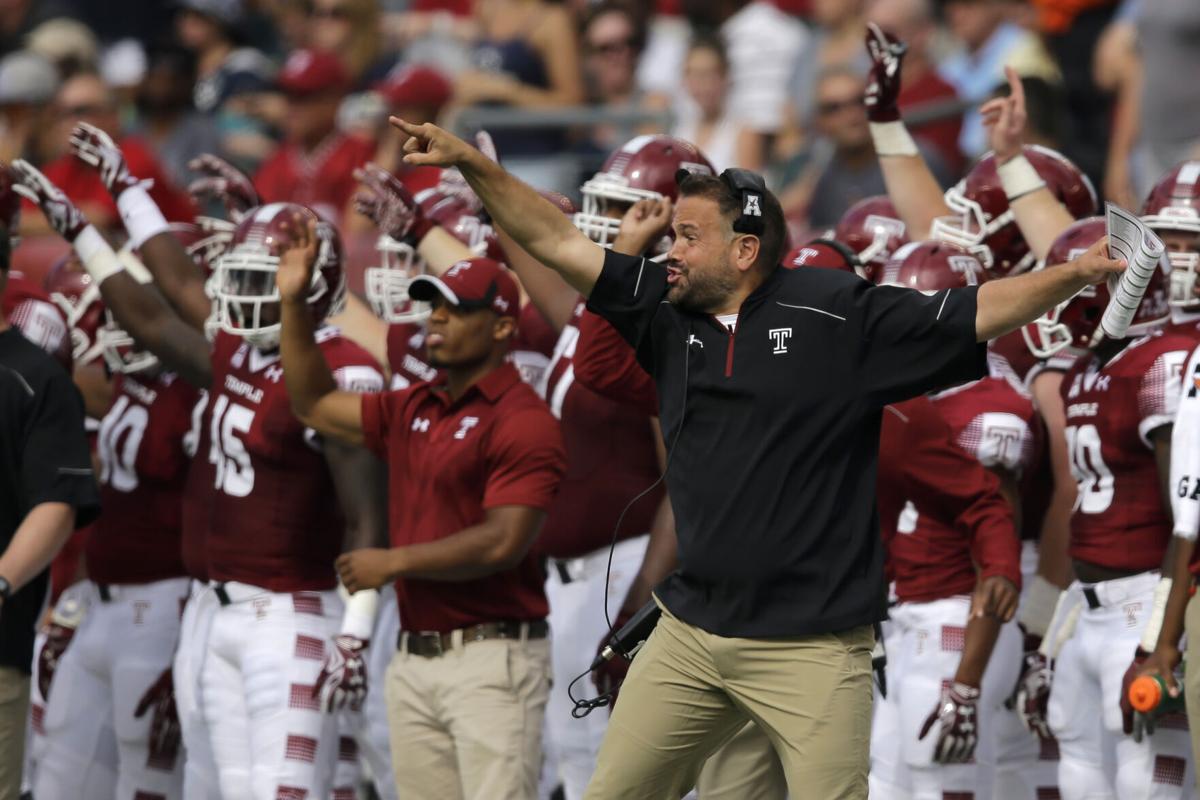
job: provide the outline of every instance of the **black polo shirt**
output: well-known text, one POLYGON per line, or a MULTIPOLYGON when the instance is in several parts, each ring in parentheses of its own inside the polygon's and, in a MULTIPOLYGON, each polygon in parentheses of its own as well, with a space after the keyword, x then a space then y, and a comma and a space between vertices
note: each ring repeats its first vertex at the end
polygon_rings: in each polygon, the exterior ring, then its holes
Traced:
MULTIPOLYGON (((66 371, 54 359, 26 339, 14 327, 0 333, 0 552, 6 549, 27 513, 42 502, 62 502, 76 507, 76 527, 88 524, 99 511, 99 498, 84 430, 84 408, 81 396, 66 371)), ((49 572, 45 570, 0 606, 0 665, 30 672, 36 620, 44 602, 49 572)))
POLYGON ((733 335, 712 316, 687 312, 667 303, 666 268, 644 259, 609 252, 588 307, 611 322, 633 347, 658 386, 663 435, 670 449, 667 485, 674 508, 679 545, 679 567, 656 592, 673 614, 713 634, 744 637, 794 636, 834 632, 882 619, 886 608, 883 556, 876 510, 875 481, 882 406, 986 374, 985 345, 976 343, 976 288, 953 290, 930 296, 899 287, 876 287, 849 273, 811 268, 778 269, 742 304, 733 335))

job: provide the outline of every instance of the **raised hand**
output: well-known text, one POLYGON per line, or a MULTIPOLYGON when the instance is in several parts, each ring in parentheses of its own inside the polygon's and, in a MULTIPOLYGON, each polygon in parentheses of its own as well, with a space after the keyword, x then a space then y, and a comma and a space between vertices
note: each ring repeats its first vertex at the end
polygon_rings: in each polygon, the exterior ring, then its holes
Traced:
POLYGON ((291 246, 281 254, 276 277, 276 285, 282 301, 306 303, 311 285, 313 271, 319 250, 320 242, 316 229, 318 224, 317 220, 310 219, 307 225, 300 229, 291 246))
POLYGON ((394 239, 401 240, 412 234, 418 241, 428 230, 429 226, 412 194, 393 174, 373 163, 369 162, 352 173, 361 185, 354 197, 355 209, 373 221, 380 231, 394 239))
POLYGON ((77 158, 96 169, 102 182, 115 198, 128 188, 139 185, 149 189, 152 181, 140 181, 130 174, 123 154, 109 135, 102 130, 88 123, 79 122, 71 132, 69 143, 77 158))
POLYGON ((322 711, 331 712, 347 708, 353 711, 361 711, 368 689, 364 652, 368 644, 366 640, 347 634, 341 634, 333 638, 332 646, 312 690, 312 696, 319 700, 322 711))
POLYGON ((901 119, 897 102, 901 87, 901 68, 903 59, 907 51, 907 45, 882 29, 874 23, 868 23, 865 41, 867 50, 872 62, 864 98, 869 120, 873 122, 893 122, 901 119))
POLYGON ((930 731, 935 723, 940 722, 940 728, 933 756, 935 762, 945 764, 964 763, 969 761, 973 756, 978 736, 978 702, 981 690, 955 681, 951 686, 943 688, 939 704, 930 714, 923 725, 918 738, 922 741, 930 731))
POLYGON ((998 163, 1005 163, 1022 152, 1027 115, 1023 85, 1014 68, 1006 66, 1005 71, 1010 90, 1009 96, 993 98, 980 106, 980 112, 984 126, 988 129, 989 144, 996 157, 998 163))
POLYGON ((151 710, 149 738, 149 760, 152 765, 168 770, 173 768, 179 754, 181 737, 180 725, 175 698, 172 669, 167 667, 141 697, 134 711, 134 718, 140 718, 151 710))
POLYGON ((630 207, 622 218, 618 234, 613 243, 614 250, 621 253, 636 255, 648 252, 663 239, 669 227, 672 216, 673 202, 666 197, 658 199, 647 199, 639 200, 630 207))
POLYGON ((457 167, 478 157, 478 151, 466 142, 450 133, 430 123, 415 125, 396 117, 389 117, 389 124, 408 135, 403 147, 405 163, 416 165, 457 167))
POLYGON ((239 222, 247 211, 262 203, 251 180, 247 175, 229 162, 214 155, 205 153, 188 162, 188 168, 194 172, 200 173, 201 177, 194 180, 187 187, 188 192, 199 205, 214 198, 223 204, 231 220, 239 222))
POLYGON ((13 185, 13 191, 32 202, 40 208, 51 227, 69 242, 73 242, 78 235, 88 224, 82 213, 66 195, 63 191, 51 182, 36 168, 22 159, 17 159, 11 164, 11 169, 16 175, 18 182, 13 185))

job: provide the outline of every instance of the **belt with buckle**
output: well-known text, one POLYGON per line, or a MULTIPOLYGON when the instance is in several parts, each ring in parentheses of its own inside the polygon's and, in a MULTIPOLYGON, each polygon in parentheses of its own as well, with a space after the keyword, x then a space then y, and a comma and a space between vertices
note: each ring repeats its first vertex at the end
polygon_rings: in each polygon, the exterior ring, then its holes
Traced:
MULTIPOLYGON (((528 640, 545 639, 549 632, 549 625, 544 619, 526 622, 508 621, 478 624, 461 629, 463 644, 494 639, 521 639, 524 631, 524 638, 528 640)), ((439 656, 452 649, 454 632, 414 632, 402 631, 398 639, 398 649, 402 652, 427 658, 439 656)))

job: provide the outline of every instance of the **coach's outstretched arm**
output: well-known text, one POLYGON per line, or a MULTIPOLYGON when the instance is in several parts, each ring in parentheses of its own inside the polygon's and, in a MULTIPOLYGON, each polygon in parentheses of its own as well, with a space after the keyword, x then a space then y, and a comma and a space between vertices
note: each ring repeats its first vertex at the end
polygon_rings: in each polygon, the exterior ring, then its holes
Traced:
POLYGON ((458 168, 498 226, 507 232, 514 241, 545 265, 559 272, 569 284, 588 297, 602 269, 605 251, 577 230, 561 210, 472 146, 433 124, 414 125, 392 116, 390 123, 410 136, 404 145, 405 163, 458 168))
POLYGON ((1042 270, 984 283, 978 290, 976 327, 977 341, 984 342, 993 339, 1032 321, 1060 303, 1069 299, 1085 287, 1105 280, 1111 275, 1122 272, 1127 266, 1125 260, 1109 258, 1106 237, 1092 245, 1084 254, 1060 267, 1042 270))

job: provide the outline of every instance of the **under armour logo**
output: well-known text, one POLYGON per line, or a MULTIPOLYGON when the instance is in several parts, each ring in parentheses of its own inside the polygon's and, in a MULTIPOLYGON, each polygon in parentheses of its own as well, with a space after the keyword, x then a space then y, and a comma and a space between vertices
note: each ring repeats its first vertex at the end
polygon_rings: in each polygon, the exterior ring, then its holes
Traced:
POLYGON ((787 343, 790 339, 792 335, 792 328, 779 328, 769 329, 768 333, 774 344, 773 354, 784 354, 788 352, 787 347, 787 343))
POLYGON ((461 418, 460 423, 460 428, 456 432, 454 436, 455 439, 461 440, 465 439, 467 432, 478 424, 480 418, 472 416, 461 418))
POLYGON ((283 370, 281 366, 277 365, 271 365, 264 373, 266 378, 274 383, 278 383, 283 376, 283 370))
POLYGON ((745 203, 743 210, 743 215, 761 217, 762 215, 760 204, 760 195, 756 194, 746 194, 745 203))
POLYGON ((424 433, 428 432, 430 425, 430 419, 417 417, 413 421, 411 428, 412 431, 424 433))

